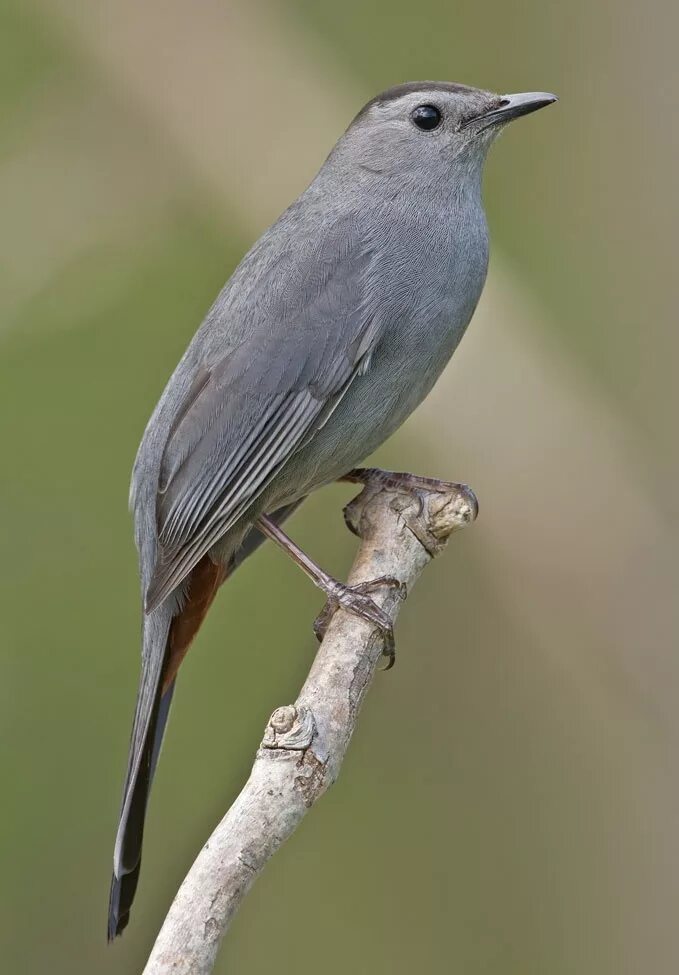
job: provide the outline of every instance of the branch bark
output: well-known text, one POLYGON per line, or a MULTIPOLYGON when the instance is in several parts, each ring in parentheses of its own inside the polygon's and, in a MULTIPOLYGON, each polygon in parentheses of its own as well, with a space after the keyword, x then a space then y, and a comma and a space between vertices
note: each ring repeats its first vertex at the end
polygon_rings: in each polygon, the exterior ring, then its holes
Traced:
MULTIPOLYGON (((364 698, 378 666, 384 646, 383 638, 373 625, 341 609, 331 619, 308 676, 295 704, 278 708, 270 718, 247 783, 198 856, 176 895, 144 970, 145 975, 207 975, 212 971, 221 939, 252 884, 270 858, 337 777, 364 698)), ((386 577, 400 581, 401 588, 380 584, 372 595, 376 602, 395 620, 403 599, 432 557, 441 551, 452 532, 476 518, 477 502, 469 487, 451 484, 444 490, 410 490, 370 484, 344 509, 347 524, 362 540, 348 580, 351 586, 386 577)))

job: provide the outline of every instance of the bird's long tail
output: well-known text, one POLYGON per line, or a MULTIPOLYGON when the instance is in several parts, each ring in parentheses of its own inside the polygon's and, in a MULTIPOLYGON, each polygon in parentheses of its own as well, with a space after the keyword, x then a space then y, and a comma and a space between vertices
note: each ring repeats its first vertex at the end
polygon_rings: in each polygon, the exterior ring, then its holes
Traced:
POLYGON ((144 620, 144 648, 141 679, 134 719, 123 800, 115 848, 109 907, 108 936, 110 941, 123 930, 127 924, 139 876, 146 807, 168 717, 178 669, 194 638, 226 574, 226 570, 206 556, 196 566, 189 577, 181 609, 173 616, 172 605, 160 606, 144 620))
MULTIPOLYGON (((114 855, 114 867, 110 891, 108 925, 108 940, 112 940, 123 931, 127 924, 139 877, 145 816, 149 794, 168 718, 178 669, 206 615, 219 587, 227 576, 227 570, 205 556, 194 569, 189 577, 186 597, 179 612, 175 616, 169 599, 144 620, 142 672, 133 725, 123 799, 114 855)), ((252 529, 229 566, 229 576, 265 539, 258 531, 252 529)), ((301 500, 280 509, 270 516, 280 524, 301 504, 301 500)))
POLYGON ((114 865, 110 891, 108 923, 108 941, 112 940, 123 931, 127 924, 138 881, 141 863, 141 850, 147 801, 169 713, 175 682, 171 682, 164 694, 160 695, 150 723, 138 770, 133 782, 130 802, 125 810, 126 789, 116 845, 116 854, 120 853, 119 863, 114 865))

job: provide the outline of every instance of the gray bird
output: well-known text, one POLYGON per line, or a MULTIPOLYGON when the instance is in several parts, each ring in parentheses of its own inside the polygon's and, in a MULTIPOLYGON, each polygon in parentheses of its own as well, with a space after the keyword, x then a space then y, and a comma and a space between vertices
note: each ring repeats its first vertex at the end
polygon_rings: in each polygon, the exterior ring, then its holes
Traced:
POLYGON ((138 880, 145 810, 179 666, 221 583, 266 536, 284 546, 333 602, 369 618, 389 636, 389 621, 365 591, 353 591, 330 578, 290 541, 279 526, 310 492, 351 472, 352 480, 372 475, 352 470, 402 424, 432 387, 460 341, 480 297, 487 271, 488 234, 481 196, 482 168, 490 145, 505 123, 556 101, 551 93, 496 94, 450 82, 416 82, 396 86, 368 102, 338 141, 313 182, 247 253, 218 297, 173 374, 146 428, 134 466, 131 489, 144 604, 142 666, 115 850, 107 935, 112 939, 125 928, 138 880))

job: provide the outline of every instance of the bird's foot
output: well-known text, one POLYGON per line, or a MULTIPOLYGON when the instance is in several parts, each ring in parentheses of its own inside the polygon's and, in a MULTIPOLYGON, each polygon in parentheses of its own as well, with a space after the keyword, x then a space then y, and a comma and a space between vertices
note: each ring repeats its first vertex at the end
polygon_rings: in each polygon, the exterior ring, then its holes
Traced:
MULTIPOLYGON (((422 476, 407 472, 397 472, 374 468, 354 468, 338 480, 379 488, 386 488, 403 489, 415 495, 422 506, 426 492, 450 493, 459 490, 469 494, 471 499, 476 500, 470 488, 465 485, 436 478, 422 476)), ((478 514, 475 509, 474 517, 478 514)))
MULTIPOLYGON (((421 516, 424 509, 426 496, 432 492, 446 494, 457 493, 464 509, 461 513, 463 523, 474 521, 478 514, 478 501, 472 489, 466 485, 435 478, 421 476, 406 472, 397 472, 373 468, 354 468, 338 480, 353 483, 359 483, 376 491, 383 489, 403 489, 418 501, 417 517, 421 516)), ((352 519, 351 504, 345 508, 345 520, 348 528, 356 535, 357 531, 352 519)))
POLYGON ((380 577, 351 587, 336 581, 327 591, 328 599, 323 609, 314 622, 314 631, 319 641, 323 639, 328 625, 337 609, 342 608, 373 624, 380 632, 384 640, 383 654, 387 659, 385 670, 391 669, 395 662, 395 645, 392 621, 385 611, 378 606, 368 593, 386 586, 397 589, 400 596, 405 588, 404 584, 392 577, 380 577))

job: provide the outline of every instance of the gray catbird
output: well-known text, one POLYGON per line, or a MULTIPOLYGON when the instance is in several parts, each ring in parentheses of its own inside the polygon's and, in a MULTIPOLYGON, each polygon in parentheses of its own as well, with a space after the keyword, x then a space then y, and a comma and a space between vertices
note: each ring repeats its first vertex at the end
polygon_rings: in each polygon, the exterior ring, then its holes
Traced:
POLYGON ((488 237, 481 197, 482 168, 490 144, 506 122, 556 101, 550 93, 500 95, 452 83, 418 82, 396 86, 368 102, 341 137, 311 185, 248 252, 217 299, 172 376, 148 424, 134 466, 131 491, 144 601, 142 666, 114 858, 108 930, 110 940, 126 926, 139 875, 144 815, 179 666, 221 583, 266 535, 285 547, 333 601, 372 620, 388 634, 388 621, 367 593, 349 590, 322 572, 281 532, 280 523, 311 491, 345 475, 395 431, 428 393, 463 336, 481 293, 487 271, 488 237))

